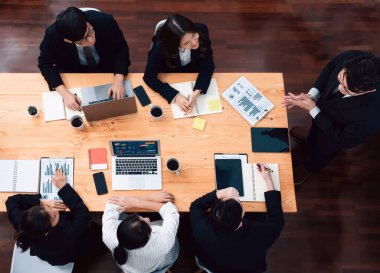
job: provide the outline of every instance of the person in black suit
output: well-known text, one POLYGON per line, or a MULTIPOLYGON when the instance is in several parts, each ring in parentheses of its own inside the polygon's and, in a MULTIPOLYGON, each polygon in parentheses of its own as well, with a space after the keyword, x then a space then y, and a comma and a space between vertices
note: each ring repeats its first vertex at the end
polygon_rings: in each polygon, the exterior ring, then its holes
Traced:
POLYGON ((355 147, 372 135, 380 126, 380 93, 379 89, 380 73, 380 59, 368 52, 350 50, 340 54, 327 64, 311 89, 308 94, 295 95, 290 92, 284 99, 283 105, 289 107, 297 106, 308 111, 313 119, 312 126, 307 138, 306 143, 309 150, 309 158, 302 164, 307 172, 317 172, 330 162, 340 150, 355 147))
POLYGON ((181 110, 187 114, 191 112, 196 99, 201 94, 206 94, 215 67, 213 59, 213 54, 207 26, 199 23, 194 24, 187 18, 180 15, 172 15, 166 21, 162 27, 158 29, 153 38, 153 45, 148 55, 148 59, 143 79, 148 86, 157 92, 166 99, 169 103, 174 102, 179 106, 181 110), (194 90, 193 94, 188 98, 185 97, 167 83, 165 83, 158 79, 158 73, 174 73, 183 72, 199 72, 193 91, 194 90))
POLYGON ((61 94, 67 107, 73 110, 80 109, 80 100, 74 95, 67 90, 59 74, 63 72, 78 73, 95 72, 114 73, 114 80, 108 94, 115 99, 119 99, 125 97, 125 90, 123 84, 123 79, 128 73, 128 68, 131 64, 129 58, 129 48, 121 30, 112 16, 108 14, 93 10, 89 10, 84 12, 74 7, 70 7, 58 14, 56 21, 46 29, 45 35, 40 47, 40 55, 38 59, 38 66, 49 86, 50 90, 56 90, 61 94))
POLYGON ((284 226, 284 221, 281 203, 281 195, 279 191, 275 191, 270 173, 266 164, 261 163, 258 167, 267 185, 267 192, 264 193, 266 202, 267 211, 265 220, 259 221, 254 221, 247 219, 252 217, 245 216, 243 207, 239 199, 239 194, 237 190, 231 187, 221 190, 211 192, 199 198, 192 203, 190 207, 190 216, 192 237, 197 264, 204 268, 214 273, 228 273, 232 272, 241 273, 260 273, 265 271, 267 267, 266 262, 266 252, 276 240, 279 236, 284 226))
POLYGON ((90 220, 90 214, 88 209, 79 196, 66 181, 66 178, 62 170, 57 170, 52 180, 55 186, 59 189, 58 196, 64 201, 48 200, 42 200, 40 194, 19 194, 9 197, 6 202, 6 206, 9 220, 12 224, 16 231, 16 245, 24 251, 30 248, 30 255, 36 256, 52 265, 63 265, 71 262, 75 263, 73 272, 86 272, 91 263, 96 256, 105 252, 106 248, 102 241, 100 225, 96 231, 96 228, 90 220), (69 207, 70 212, 63 212, 69 207))

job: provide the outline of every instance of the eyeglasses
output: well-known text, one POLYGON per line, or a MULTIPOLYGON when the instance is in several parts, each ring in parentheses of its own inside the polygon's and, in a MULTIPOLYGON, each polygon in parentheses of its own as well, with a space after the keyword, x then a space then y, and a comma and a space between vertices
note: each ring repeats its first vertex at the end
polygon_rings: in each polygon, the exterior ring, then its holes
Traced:
POLYGON ((78 41, 74 42, 75 44, 82 45, 86 43, 89 37, 91 37, 95 32, 94 28, 91 28, 87 33, 85 36, 85 37, 78 41))

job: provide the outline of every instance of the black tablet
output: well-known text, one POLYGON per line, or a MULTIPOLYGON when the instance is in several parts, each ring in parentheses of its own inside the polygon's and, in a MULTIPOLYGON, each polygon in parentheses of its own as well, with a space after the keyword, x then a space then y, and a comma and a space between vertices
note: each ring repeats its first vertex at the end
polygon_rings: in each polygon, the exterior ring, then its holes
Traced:
POLYGON ((290 152, 289 145, 288 128, 260 128, 254 127, 256 128, 251 128, 251 134, 252 152, 262 152, 275 153, 290 152))

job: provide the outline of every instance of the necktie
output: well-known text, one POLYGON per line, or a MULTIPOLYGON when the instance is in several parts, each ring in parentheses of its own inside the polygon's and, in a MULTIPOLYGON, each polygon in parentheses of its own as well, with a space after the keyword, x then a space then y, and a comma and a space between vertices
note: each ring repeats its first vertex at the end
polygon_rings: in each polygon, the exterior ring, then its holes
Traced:
POLYGON ((83 49, 85 56, 89 69, 90 72, 95 73, 93 72, 98 72, 98 67, 93 55, 91 52, 90 47, 88 47, 84 46, 83 49))

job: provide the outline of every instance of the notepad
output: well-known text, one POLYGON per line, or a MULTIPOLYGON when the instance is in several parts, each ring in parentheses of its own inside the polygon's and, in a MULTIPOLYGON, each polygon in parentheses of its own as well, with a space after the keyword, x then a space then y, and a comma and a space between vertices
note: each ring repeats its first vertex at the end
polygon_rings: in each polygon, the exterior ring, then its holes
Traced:
MULTIPOLYGON (((44 120, 47 121, 61 120, 64 119, 70 120, 74 115, 78 115, 84 117, 83 111, 75 111, 68 108, 64 103, 62 96, 56 91, 50 91, 46 92, 42 92, 42 102, 44 113, 44 120)), ((68 89, 70 92, 77 95, 81 100, 82 96, 79 88, 68 89)))
MULTIPOLYGON (((196 116, 203 115, 213 114, 222 112, 221 102, 220 100, 219 93, 216 80, 215 79, 211 79, 209 87, 206 94, 200 94, 197 98, 194 105, 192 112, 186 116, 181 110, 176 103, 172 102, 171 107, 174 119, 184 118, 196 116)), ((180 94, 187 98, 193 93, 193 89, 195 85, 195 81, 189 81, 191 82, 186 82, 170 84, 172 87, 179 91, 180 94)))
POLYGON ((196 119, 195 117, 193 123, 192 127, 195 129, 202 131, 204 130, 206 124, 206 120, 196 117, 196 119))

